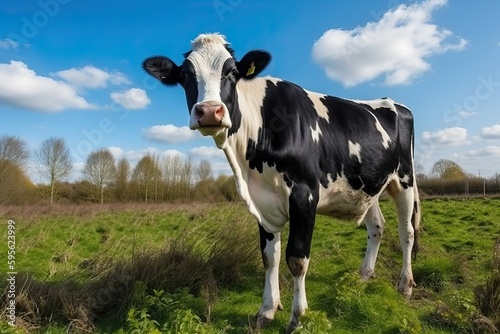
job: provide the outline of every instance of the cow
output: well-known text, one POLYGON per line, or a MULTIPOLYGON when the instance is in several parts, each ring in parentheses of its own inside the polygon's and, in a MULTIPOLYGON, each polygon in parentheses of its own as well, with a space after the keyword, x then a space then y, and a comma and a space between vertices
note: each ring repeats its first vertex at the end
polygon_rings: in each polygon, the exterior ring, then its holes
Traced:
POLYGON ((385 190, 395 202, 398 220, 398 231, 403 257, 403 263, 398 289, 409 298, 415 285, 411 267, 412 256, 417 252, 420 215, 420 204, 414 170, 414 136, 413 115, 408 108, 388 98, 367 101, 343 99, 306 90, 293 83, 269 76, 257 77, 271 61, 271 55, 265 50, 251 50, 238 61, 224 35, 216 33, 200 35, 191 42, 191 50, 185 54, 181 66, 165 56, 153 56, 143 61, 143 69, 166 86, 180 85, 184 88, 189 114, 189 127, 213 138, 216 146, 223 151, 234 174, 237 190, 249 211, 258 221, 261 254, 265 270, 265 280, 262 304, 256 316, 256 326, 261 327, 274 318, 276 311, 281 309, 278 269, 281 255, 280 234, 289 222, 289 235, 286 250, 286 262, 293 277, 293 298, 290 321, 285 332, 290 333, 300 325, 299 318, 308 308, 305 287, 305 278, 310 259, 311 243, 316 214, 323 215, 365 223, 368 234, 367 249, 360 271, 363 281, 375 276, 374 269, 385 221, 379 206, 379 198, 385 190))

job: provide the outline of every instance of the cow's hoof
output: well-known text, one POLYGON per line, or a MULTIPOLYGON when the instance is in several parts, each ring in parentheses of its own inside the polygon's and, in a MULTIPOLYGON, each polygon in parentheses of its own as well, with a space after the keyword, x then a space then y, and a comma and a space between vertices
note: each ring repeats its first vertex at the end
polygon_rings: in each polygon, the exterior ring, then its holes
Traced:
POLYGON ((270 319, 261 315, 256 314, 255 320, 256 318, 255 329, 258 330, 265 327, 270 323, 272 319, 270 319))
POLYGON ((280 302, 278 302, 277 309, 278 310, 280 311, 284 309, 282 303, 280 302))
POLYGON ((286 329, 286 334, 290 334, 296 329, 300 327, 300 322, 294 320, 289 323, 286 329))
POLYGON ((376 278, 375 272, 373 270, 364 268, 360 270, 360 277, 362 281, 368 281, 371 279, 376 278))
POLYGON ((410 299, 411 297, 413 288, 417 286, 416 285, 412 278, 411 280, 403 281, 400 282, 398 286, 398 290, 402 293, 405 298, 410 299))

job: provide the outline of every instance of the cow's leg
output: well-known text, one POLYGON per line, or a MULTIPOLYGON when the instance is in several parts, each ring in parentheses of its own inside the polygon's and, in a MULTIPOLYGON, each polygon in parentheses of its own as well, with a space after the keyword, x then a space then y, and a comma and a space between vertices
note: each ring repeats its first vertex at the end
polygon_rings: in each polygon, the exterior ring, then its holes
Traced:
POLYGON ((365 216, 364 220, 367 230, 368 238, 365 258, 361 267, 360 272, 361 277, 364 281, 376 276, 375 275, 375 265, 384 229, 385 220, 380 209, 378 199, 368 210, 367 214, 365 216))
POLYGON ((414 241, 414 229, 412 225, 412 219, 414 203, 414 191, 413 187, 408 187, 404 189, 401 187, 396 191, 391 193, 396 205, 398 220, 398 232, 403 255, 403 265, 399 284, 398 285, 398 289, 408 298, 412 295, 412 290, 415 285, 413 278, 411 263, 411 258, 414 241))
POLYGON ((305 278, 309 264, 311 243, 315 219, 315 210, 317 202, 307 187, 301 187, 295 185, 290 196, 290 207, 289 211, 290 221, 290 226, 289 237, 286 252, 286 258, 287 264, 292 275, 294 284, 292 309, 290 321, 285 333, 290 333, 299 326, 299 317, 304 314, 308 307, 305 288, 305 278))
POLYGON ((279 278, 279 267, 281 251, 280 233, 269 233, 265 231, 263 227, 259 224, 260 244, 262 254, 262 258, 265 270, 265 283, 262 306, 256 316, 257 323, 257 327, 264 327, 272 318, 273 320, 276 311, 283 309, 283 307, 280 301, 279 278))

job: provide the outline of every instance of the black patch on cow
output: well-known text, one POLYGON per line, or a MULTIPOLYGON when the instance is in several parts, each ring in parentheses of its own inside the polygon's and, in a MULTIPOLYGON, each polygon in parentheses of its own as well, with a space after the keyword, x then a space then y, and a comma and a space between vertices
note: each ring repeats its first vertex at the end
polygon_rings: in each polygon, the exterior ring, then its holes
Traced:
POLYGON ((198 98, 198 86, 196 76, 193 65, 189 60, 185 60, 182 65, 182 70, 180 74, 180 83, 184 89, 189 112, 191 111, 198 98))
POLYGON ((414 121, 413 116, 410 110, 403 106, 396 104, 396 109, 398 113, 398 124, 399 134, 398 141, 400 165, 398 172, 398 176, 402 179, 405 175, 409 177, 407 182, 400 181, 400 183, 403 188, 413 187, 414 183, 414 178, 412 152, 414 152, 414 121))
POLYGON ((312 189, 305 184, 295 184, 289 197, 289 220, 290 227, 288 241, 286 251, 286 257, 289 268, 294 276, 298 276, 294 272, 293 263, 295 263, 293 259, 297 259, 310 258, 310 253, 311 243, 315 221, 316 207, 319 199, 318 184, 312 189), (310 199, 312 195, 312 200, 310 199))
POLYGON ((220 94, 221 100, 226 106, 230 114, 232 125, 228 132, 228 137, 237 132, 241 124, 241 112, 239 108, 238 97, 236 87, 238 72, 236 67, 235 58, 228 58, 223 65, 221 72, 221 79, 220 94))
POLYGON ((320 99, 328 110, 329 122, 319 116, 307 94, 301 87, 286 81, 275 83, 268 81, 261 111, 263 124, 258 133, 258 141, 248 140, 246 156, 250 167, 262 173, 264 164, 275 168, 286 175, 288 183, 292 182, 307 185, 313 189, 318 182, 325 188, 328 183, 328 174, 335 181, 338 175, 344 175, 353 189, 361 189, 370 196, 378 194, 387 181, 388 175, 396 171, 400 174, 411 175, 411 150, 409 137, 413 120, 409 111, 405 108, 401 117, 392 110, 385 108, 375 109, 367 105, 344 99, 328 96, 320 99), (387 149, 383 146, 382 134, 377 130, 374 115, 392 140, 387 149), (355 157, 349 154, 349 141, 361 145, 361 162, 355 157), (316 123, 322 131, 318 143, 312 139, 311 128, 316 129, 316 123))

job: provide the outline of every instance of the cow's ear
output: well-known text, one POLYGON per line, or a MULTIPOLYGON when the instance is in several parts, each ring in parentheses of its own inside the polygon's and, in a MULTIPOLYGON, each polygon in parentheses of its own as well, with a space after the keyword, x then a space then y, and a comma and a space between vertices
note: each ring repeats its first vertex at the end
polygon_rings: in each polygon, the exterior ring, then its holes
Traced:
POLYGON ((252 79, 265 69, 265 67, 269 64, 271 60, 271 56, 268 52, 260 50, 254 50, 249 52, 236 64, 239 74, 239 78, 248 79, 252 79))
POLYGON ((166 57, 162 56, 156 56, 145 59, 142 66, 145 71, 152 76, 158 79, 162 83, 169 86, 173 86, 179 83, 181 68, 175 64, 172 60, 166 57))

